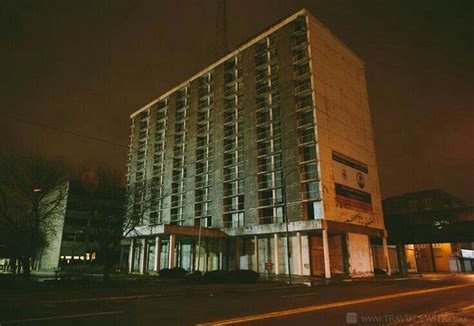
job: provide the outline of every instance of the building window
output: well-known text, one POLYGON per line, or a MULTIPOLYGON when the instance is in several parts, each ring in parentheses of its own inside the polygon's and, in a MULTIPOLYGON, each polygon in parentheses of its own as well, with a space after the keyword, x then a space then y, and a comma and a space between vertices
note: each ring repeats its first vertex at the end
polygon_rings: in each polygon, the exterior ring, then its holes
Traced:
POLYGON ((198 78, 198 114, 196 145, 196 165, 195 188, 195 196, 196 202, 194 206, 194 224, 209 227, 212 221, 211 217, 212 213, 211 204, 209 200, 209 194, 213 186, 213 158, 214 154, 212 133, 213 131, 213 117, 214 109, 213 105, 214 101, 214 76, 212 71, 206 73, 198 78))
MULTIPOLYGON (((230 59, 224 63, 225 88, 224 89, 224 135, 223 144, 224 152, 223 156, 224 176, 224 207, 223 218, 225 227, 240 227, 244 225, 244 208, 245 206, 243 193, 244 181, 244 136, 242 90, 243 90, 242 73, 242 56, 239 55, 230 59)), ((268 58, 261 58, 262 65, 268 58)))
POLYGON ((291 36, 293 48, 292 50, 293 60, 295 105, 297 122, 300 171, 302 210, 303 219, 310 220, 316 218, 316 202, 320 200, 320 186, 317 162, 317 140, 314 119, 314 109, 312 76, 309 61, 309 49, 307 39, 307 27, 305 17, 301 16, 296 19, 292 24, 293 28, 293 32, 291 36))
POLYGON ((186 193, 185 180, 187 176, 186 161, 186 152, 187 144, 186 140, 187 128, 187 120, 189 100, 189 85, 179 89, 176 93, 176 115, 174 139, 171 188, 171 190, 170 224, 182 225, 184 218, 184 208, 186 204, 186 193))
POLYGON ((256 116, 257 152, 258 194, 259 220, 260 224, 281 223, 283 216, 283 211, 280 205, 283 201, 283 190, 281 182, 282 168, 282 142, 281 119, 279 103, 278 58, 278 54, 276 50, 276 37, 272 34, 255 45, 256 54, 255 59, 255 69, 256 81, 255 86, 257 107, 256 116))
POLYGON ((142 207, 144 199, 146 195, 147 166, 152 163, 148 154, 150 131, 149 127, 150 119, 150 112, 153 108, 149 108, 139 113, 132 121, 132 127, 130 140, 131 144, 129 153, 127 183, 127 193, 130 194, 126 204, 131 217, 133 219, 138 223, 143 224, 146 222, 145 216, 146 210, 142 207), (133 157, 137 158, 133 166, 133 157))
POLYGON ((309 145, 307 145, 302 148, 302 160, 305 161, 312 161, 316 160, 316 149, 315 145, 311 144, 309 145))
POLYGON ((159 101, 154 108, 156 117, 154 140, 154 151, 151 184, 147 186, 147 188, 149 199, 147 210, 149 211, 149 224, 157 224, 162 223, 163 211, 163 199, 164 201, 163 191, 164 169, 165 165, 163 164, 164 160, 166 143, 165 134, 166 136, 168 106, 168 97, 159 101))
POLYGON ((408 203, 408 208, 410 212, 416 212, 418 211, 417 204, 417 200, 409 200, 408 203))
POLYGON ((432 210, 432 202, 433 202, 431 198, 427 198, 423 200, 424 205, 424 209, 427 210, 432 210))

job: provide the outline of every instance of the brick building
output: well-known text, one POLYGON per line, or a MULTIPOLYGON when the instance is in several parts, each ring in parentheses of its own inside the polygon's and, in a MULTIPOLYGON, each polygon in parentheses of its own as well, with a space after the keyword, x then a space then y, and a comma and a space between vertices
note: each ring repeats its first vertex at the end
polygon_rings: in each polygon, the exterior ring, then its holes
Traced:
POLYGON ((266 263, 272 263, 272 273, 282 274, 290 272, 299 275, 324 275, 329 278, 333 272, 359 276, 373 274, 373 266, 369 240, 378 239, 386 245, 373 136, 363 61, 304 9, 248 41, 221 59, 132 114, 131 141, 128 165, 128 191, 134 196, 129 205, 133 205, 141 224, 130 238, 129 271, 143 273, 157 271, 161 268, 179 266, 188 270, 247 269, 263 272, 266 263))

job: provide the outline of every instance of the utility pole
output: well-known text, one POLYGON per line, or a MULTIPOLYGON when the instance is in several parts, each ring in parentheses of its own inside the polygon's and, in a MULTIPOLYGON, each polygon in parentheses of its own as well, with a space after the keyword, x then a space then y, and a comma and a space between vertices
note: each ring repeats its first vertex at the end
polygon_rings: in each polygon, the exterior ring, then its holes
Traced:
POLYGON ((217 6, 216 29, 216 33, 214 53, 216 61, 217 60, 229 53, 228 43, 227 22, 227 11, 226 0, 217 0, 217 6))

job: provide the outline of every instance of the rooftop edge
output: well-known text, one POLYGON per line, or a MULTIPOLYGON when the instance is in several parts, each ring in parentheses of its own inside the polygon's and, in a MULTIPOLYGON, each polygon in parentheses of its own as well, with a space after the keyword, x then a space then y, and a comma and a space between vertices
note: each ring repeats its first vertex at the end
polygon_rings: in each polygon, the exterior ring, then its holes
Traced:
POLYGON ((234 50, 209 66, 208 66, 192 76, 171 89, 157 98, 150 102, 131 114, 129 118, 132 118, 169 95, 176 91, 197 78, 206 72, 216 67, 257 42, 268 35, 289 23, 301 15, 310 15, 309 11, 304 8, 289 16, 267 29, 263 32, 252 38, 248 41, 243 43, 234 50))

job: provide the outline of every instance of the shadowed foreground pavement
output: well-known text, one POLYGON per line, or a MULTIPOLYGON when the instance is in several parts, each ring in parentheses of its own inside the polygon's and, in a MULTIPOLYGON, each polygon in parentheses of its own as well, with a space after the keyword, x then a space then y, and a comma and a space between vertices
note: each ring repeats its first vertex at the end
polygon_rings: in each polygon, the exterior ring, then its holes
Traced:
POLYGON ((122 289, 54 290, 35 291, 31 293, 15 293, 0 291, 0 325, 7 325, 190 325, 206 323, 256 325, 339 325, 401 323, 424 325, 442 323, 474 325, 474 275, 457 275, 453 276, 431 276, 420 278, 373 280, 319 284, 312 286, 297 285, 288 286, 283 283, 260 283, 256 285, 162 285, 147 287, 122 289))

